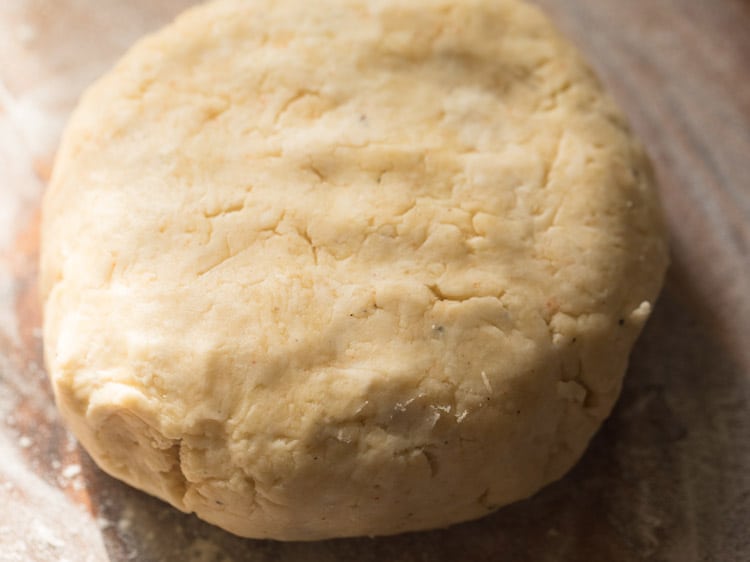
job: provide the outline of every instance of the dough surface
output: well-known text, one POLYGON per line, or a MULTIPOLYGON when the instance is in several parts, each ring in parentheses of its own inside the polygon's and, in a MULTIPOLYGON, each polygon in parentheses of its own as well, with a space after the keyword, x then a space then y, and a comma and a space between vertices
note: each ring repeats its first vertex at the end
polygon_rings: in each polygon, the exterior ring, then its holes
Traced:
POLYGON ((86 92, 65 133, 43 209, 42 285, 46 361, 59 407, 74 432, 99 465, 112 475, 241 536, 301 540, 425 529, 471 519, 531 494, 566 473, 616 401, 630 350, 661 287, 668 254, 651 168, 618 110, 578 54, 537 9, 516 0, 322 0, 220 0, 189 10, 170 26, 136 44, 112 70, 86 92))

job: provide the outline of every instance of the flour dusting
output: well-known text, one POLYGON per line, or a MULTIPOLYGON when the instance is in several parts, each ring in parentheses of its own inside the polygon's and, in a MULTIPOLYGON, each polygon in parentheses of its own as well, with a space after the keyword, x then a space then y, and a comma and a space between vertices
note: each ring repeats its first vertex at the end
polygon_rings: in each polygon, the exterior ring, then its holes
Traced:
POLYGON ((57 561, 66 559, 84 562, 101 562, 109 560, 97 526, 90 516, 77 507, 58 489, 44 481, 32 471, 5 434, 0 432, 0 451, 3 461, 0 471, 0 481, 4 483, 0 491, 0 546, 2 550, 2 560, 10 562, 25 562, 30 560, 57 561))

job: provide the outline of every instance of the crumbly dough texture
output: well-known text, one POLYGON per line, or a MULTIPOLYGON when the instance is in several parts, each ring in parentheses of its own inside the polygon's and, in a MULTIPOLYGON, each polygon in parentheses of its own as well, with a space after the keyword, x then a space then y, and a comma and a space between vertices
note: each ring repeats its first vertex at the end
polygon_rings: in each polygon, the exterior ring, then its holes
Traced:
POLYGON ((622 117, 580 56, 537 9, 516 0, 321 0, 222 0, 191 9, 170 26, 136 44, 116 67, 86 92, 67 129, 44 203, 42 269, 46 360, 60 410, 82 443, 104 471, 238 535, 292 540, 399 533, 469 520, 534 493, 569 470, 615 403, 631 347, 662 284, 668 254, 650 166, 622 117))

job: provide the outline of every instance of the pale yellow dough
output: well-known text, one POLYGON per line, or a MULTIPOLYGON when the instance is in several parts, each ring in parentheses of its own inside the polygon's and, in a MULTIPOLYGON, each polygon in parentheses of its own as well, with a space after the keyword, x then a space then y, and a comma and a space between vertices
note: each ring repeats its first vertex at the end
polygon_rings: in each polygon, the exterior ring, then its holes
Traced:
POLYGON ((481 516, 502 505, 529 496, 571 468, 616 400, 630 349, 662 284, 668 254, 650 167, 622 117, 578 54, 537 9, 516 0, 461 1, 449 0, 223 0, 192 9, 167 28, 143 40, 85 94, 67 129, 44 204, 42 271, 46 362, 63 416, 101 468, 123 480, 238 535, 294 540, 391 533, 436 527, 481 516))

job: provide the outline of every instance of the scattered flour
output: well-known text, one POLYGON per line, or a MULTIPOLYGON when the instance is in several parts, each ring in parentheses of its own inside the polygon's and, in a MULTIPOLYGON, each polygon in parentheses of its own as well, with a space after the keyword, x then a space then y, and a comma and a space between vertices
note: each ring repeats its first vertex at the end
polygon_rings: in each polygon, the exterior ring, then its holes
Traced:
POLYGON ((231 560, 224 552, 221 548, 214 543, 204 539, 195 539, 188 547, 185 552, 185 562, 231 562, 231 560))
POLYGON ((75 478, 76 476, 80 475, 81 471, 80 465, 76 464, 72 464, 67 466, 63 469, 61 473, 64 478, 69 479, 75 478))
POLYGON ((0 432, 0 455, 3 461, 0 467, 0 481, 13 485, 0 487, 0 560, 11 562, 72 560, 83 562, 102 562, 109 561, 98 527, 91 517, 75 505, 58 489, 50 485, 32 472, 18 453, 17 449, 4 433, 0 432))

